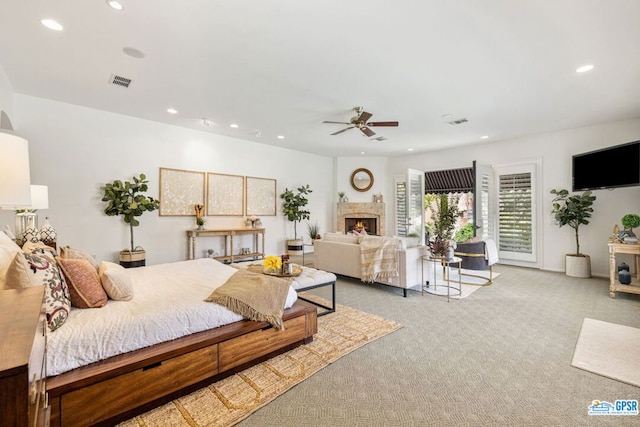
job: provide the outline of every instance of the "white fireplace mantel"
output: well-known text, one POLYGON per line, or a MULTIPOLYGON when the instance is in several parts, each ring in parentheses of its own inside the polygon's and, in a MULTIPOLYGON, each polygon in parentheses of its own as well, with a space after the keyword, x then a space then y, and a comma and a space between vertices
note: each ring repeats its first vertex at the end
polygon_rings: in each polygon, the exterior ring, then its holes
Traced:
POLYGON ((337 231, 345 233, 345 218, 376 218, 377 226, 378 227, 377 234, 384 236, 385 234, 386 213, 385 202, 337 202, 337 231))

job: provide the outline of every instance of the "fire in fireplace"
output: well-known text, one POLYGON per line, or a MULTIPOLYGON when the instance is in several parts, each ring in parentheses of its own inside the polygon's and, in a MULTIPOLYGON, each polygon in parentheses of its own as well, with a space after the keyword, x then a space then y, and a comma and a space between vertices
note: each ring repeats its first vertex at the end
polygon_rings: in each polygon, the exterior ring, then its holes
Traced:
POLYGON ((347 232, 354 231, 360 232, 364 231, 368 234, 373 235, 379 234, 377 232, 377 222, 376 218, 345 218, 345 229, 347 232))

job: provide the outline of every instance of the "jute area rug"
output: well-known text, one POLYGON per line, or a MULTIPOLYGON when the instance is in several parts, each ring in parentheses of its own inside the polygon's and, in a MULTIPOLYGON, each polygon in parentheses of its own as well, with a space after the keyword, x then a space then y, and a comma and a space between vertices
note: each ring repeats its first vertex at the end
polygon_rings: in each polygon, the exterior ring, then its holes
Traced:
POLYGON ((626 383, 640 387, 640 329, 606 322, 593 319, 584 318, 571 365, 575 367, 626 383))
POLYGON ((120 424, 121 427, 156 426, 231 426, 242 420, 258 409, 336 360, 357 349, 400 328, 400 324, 380 317, 338 304, 336 311, 318 318, 318 331, 312 343, 301 346, 213 384, 120 424))

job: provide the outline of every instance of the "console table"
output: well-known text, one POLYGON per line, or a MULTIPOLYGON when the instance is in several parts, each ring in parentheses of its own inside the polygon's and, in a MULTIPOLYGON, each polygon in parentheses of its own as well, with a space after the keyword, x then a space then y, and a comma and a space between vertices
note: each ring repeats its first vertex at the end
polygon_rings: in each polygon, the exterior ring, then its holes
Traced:
POLYGON ((233 264, 234 260, 252 258, 250 259, 264 258, 265 232, 265 228, 233 228, 231 229, 217 229, 187 230, 188 250, 188 259, 194 259, 196 250, 196 239, 199 237, 224 237, 225 243, 225 250, 224 255, 213 258, 223 262, 228 261, 233 264), (241 254, 234 253, 234 237, 241 235, 253 235, 253 245, 251 253, 241 254))
POLYGON ((627 293, 640 294, 640 244, 609 243, 609 258, 610 280, 610 297, 615 299, 615 292, 623 292, 627 293), (615 258, 616 254, 630 254, 634 255, 635 263, 635 279, 628 285, 620 284, 616 276, 617 270, 615 258))

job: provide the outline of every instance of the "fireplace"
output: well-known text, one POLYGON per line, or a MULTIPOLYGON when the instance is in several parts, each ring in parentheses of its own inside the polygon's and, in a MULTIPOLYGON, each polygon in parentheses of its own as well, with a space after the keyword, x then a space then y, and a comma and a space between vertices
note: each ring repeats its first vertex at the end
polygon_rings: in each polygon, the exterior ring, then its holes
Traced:
MULTIPOLYGON (((347 219, 352 220, 363 221, 363 226, 368 233, 385 236, 385 224, 386 220, 385 209, 385 202, 379 202, 370 203, 360 202, 339 202, 337 205, 337 231, 342 232, 347 232, 353 230, 347 224, 347 219), (367 220, 367 224, 362 220, 367 220), (373 223, 368 221, 373 220, 373 223)), ((356 226, 355 222, 352 227, 356 226)))
POLYGON ((347 232, 354 231, 361 232, 364 230, 367 234, 374 235, 378 235, 377 222, 377 218, 345 218, 345 231, 347 232))

